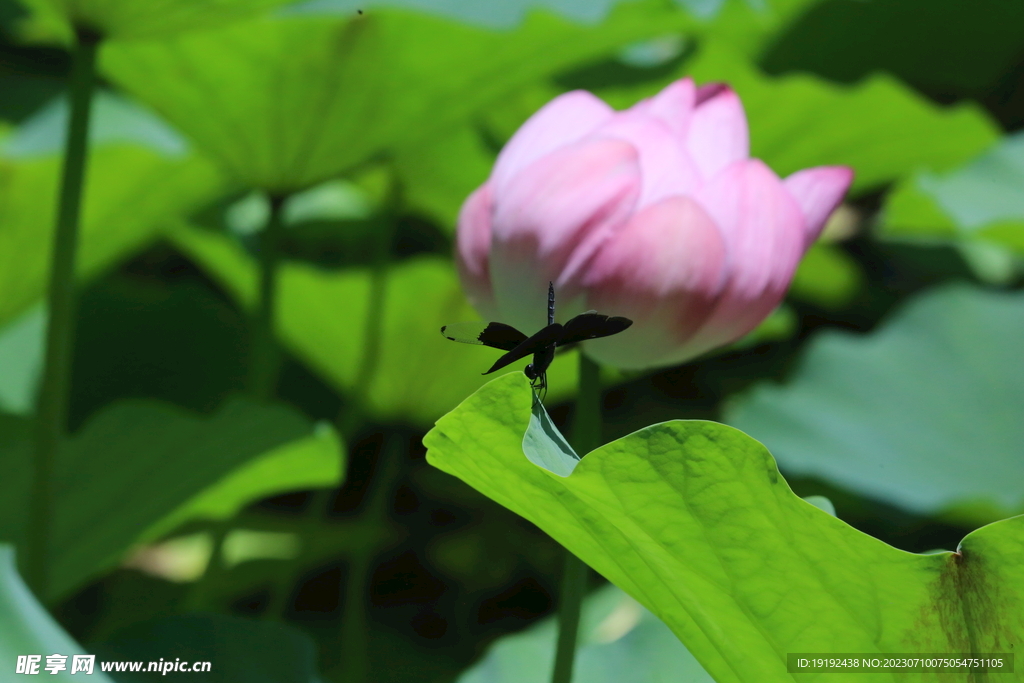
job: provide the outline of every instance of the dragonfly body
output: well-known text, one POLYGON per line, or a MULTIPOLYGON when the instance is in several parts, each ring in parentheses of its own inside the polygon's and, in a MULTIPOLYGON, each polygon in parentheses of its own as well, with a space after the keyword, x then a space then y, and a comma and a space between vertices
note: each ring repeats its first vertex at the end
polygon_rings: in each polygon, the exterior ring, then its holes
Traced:
POLYGON ((500 322, 478 323, 459 323, 442 327, 441 332, 448 340, 487 346, 507 351, 484 374, 489 374, 532 354, 532 361, 523 371, 535 388, 542 391, 546 389, 546 373, 554 358, 557 348, 587 340, 613 335, 625 330, 632 324, 631 320, 621 317, 611 317, 590 311, 579 315, 562 324, 554 322, 555 311, 554 285, 549 283, 548 304, 548 325, 533 335, 529 337, 513 327, 500 322))

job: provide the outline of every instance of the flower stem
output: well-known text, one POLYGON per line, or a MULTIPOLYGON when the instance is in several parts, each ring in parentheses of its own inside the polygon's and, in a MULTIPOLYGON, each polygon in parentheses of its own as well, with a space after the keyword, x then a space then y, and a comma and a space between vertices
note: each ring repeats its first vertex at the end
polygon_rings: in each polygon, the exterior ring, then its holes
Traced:
POLYGON ((224 520, 217 523, 210 532, 210 555, 202 574, 193 584, 183 602, 185 612, 204 611, 213 611, 212 601, 217 586, 220 582, 226 570, 223 559, 223 550, 224 542, 230 530, 229 520, 224 520))
MULTIPOLYGON (((391 214, 386 216, 375 244, 361 365, 356 378, 353 400, 338 417, 338 429, 350 439, 365 417, 370 384, 378 369, 385 314, 388 274, 392 244, 397 220, 398 189, 396 181, 392 181, 391 214)), ((368 654, 367 597, 372 576, 372 562, 377 550, 373 543, 354 550, 349 560, 349 570, 343 579, 342 592, 342 617, 339 648, 343 658, 343 679, 348 683, 364 683, 368 678, 371 666, 368 654)), ((401 469, 398 460, 401 451, 396 444, 398 436, 386 433, 379 455, 375 475, 369 481, 365 495, 367 502, 358 524, 371 532, 360 537, 372 538, 372 530, 381 528, 386 520, 390 493, 401 469)))
MULTIPOLYGON (((558 618, 559 628, 555 662, 552 673, 552 683, 570 683, 573 672, 582 599, 585 595, 588 575, 588 566, 567 549, 564 552, 564 564, 560 592, 560 602, 558 618)), ((572 437, 573 447, 581 457, 600 446, 601 438, 601 400, 600 367, 580 351, 579 385, 572 437)))
POLYGON ((250 372, 250 391, 260 401, 269 401, 275 392, 280 364, 280 357, 275 335, 275 311, 278 289, 281 235, 283 231, 283 207, 287 197, 273 194, 270 198, 270 212, 266 226, 260 237, 260 272, 259 293, 252 340, 250 372))
MULTIPOLYGON (((353 551, 343 586, 343 601, 340 637, 340 652, 343 659, 341 680, 347 683, 364 683, 369 679, 370 667, 367 609, 369 605, 369 590, 374 568, 373 561, 379 549, 379 544, 370 542, 353 551)), ((374 530, 379 531, 386 528, 389 507, 395 486, 401 476, 402 468, 400 459, 407 445, 405 437, 391 432, 385 434, 367 496, 368 500, 359 520, 360 526, 371 533, 359 534, 370 539, 374 530)))
POLYGON ((29 581, 40 598, 45 599, 49 591, 48 557, 51 549, 55 462, 67 425, 76 305, 75 268, 80 212, 88 153, 88 131, 95 77, 95 63, 100 40, 97 35, 81 32, 73 50, 70 83, 70 108, 65 143, 58 212, 53 246, 48 295, 48 320, 46 338, 45 367, 40 391, 36 426, 26 571, 29 581))
POLYGON ((389 215, 383 217, 373 248, 370 284, 361 354, 361 361, 355 378, 351 401, 339 415, 337 422, 338 428, 343 437, 351 439, 363 421, 365 416, 370 384, 378 368, 386 304, 387 284, 393 238, 397 216, 389 215))
MULTIPOLYGON (((259 251, 259 286, 257 307, 253 322, 253 328, 250 352, 249 383, 250 393, 258 400, 264 402, 272 400, 275 392, 280 363, 280 358, 275 333, 275 314, 278 291, 281 234, 283 230, 283 208, 288 197, 281 195, 271 195, 269 201, 270 209, 266 225, 260 236, 259 251)), ((217 585, 221 580, 226 570, 223 561, 223 544, 232 528, 232 520, 224 518, 211 527, 211 555, 203 573, 194 584, 185 602, 186 610, 193 611, 208 609, 217 585)))
POLYGON ((582 600, 585 594, 588 575, 588 566, 567 549, 564 552, 563 572, 560 588, 560 603, 558 615, 558 636, 555 663, 552 672, 552 683, 568 683, 572 680, 582 600))
MULTIPOLYGON (((257 308, 254 319, 250 356, 249 378, 250 392, 257 400, 264 402, 270 401, 275 393, 280 365, 280 356, 275 334, 275 315, 278 290, 281 234, 283 230, 283 207, 288 197, 281 195, 271 195, 269 200, 270 208, 267 223, 260 236, 259 251, 259 287, 257 308)), ((224 519, 215 524, 211 531, 212 548, 210 558, 203 573, 194 584, 186 602, 186 608, 193 611, 206 608, 214 593, 214 589, 226 570, 223 561, 223 544, 232 527, 231 519, 224 519)))
MULTIPOLYGON (((360 361, 350 400, 336 418, 338 431, 344 442, 351 445, 364 420, 370 383, 376 373, 382 336, 388 273, 393 237, 397 216, 391 213, 383 216, 373 244, 370 284, 360 361)), ((342 641, 346 654, 346 662, 353 672, 352 677, 345 680, 357 681, 361 670, 363 679, 368 669, 365 648, 354 642, 363 626, 354 625, 366 622, 362 607, 356 607, 347 597, 357 590, 362 591, 368 581, 370 556, 360 550, 351 559, 349 572, 342 587, 343 610, 342 641), (353 626, 347 626, 349 621, 355 622, 353 626)), ((268 618, 281 618, 288 608, 291 587, 301 567, 301 553, 281 575, 281 580, 274 586, 268 607, 264 614, 268 618)), ((334 497, 335 489, 322 489, 315 492, 305 516, 302 535, 310 537, 320 522, 328 516, 334 497)), ((396 188, 393 188, 390 204, 394 210, 398 200, 396 188)), ((367 525, 375 524, 373 520, 365 519, 367 525)), ((388 457, 386 448, 381 457, 388 457)), ((377 479, 385 479, 379 472, 377 479)))

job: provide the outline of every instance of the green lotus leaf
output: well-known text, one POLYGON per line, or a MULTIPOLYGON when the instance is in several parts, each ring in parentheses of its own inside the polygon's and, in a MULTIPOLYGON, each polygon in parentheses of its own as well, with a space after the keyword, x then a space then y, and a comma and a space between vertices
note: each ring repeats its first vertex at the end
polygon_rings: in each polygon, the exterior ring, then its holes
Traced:
POLYGON ((856 261, 839 247, 820 242, 811 246, 801 261, 791 283, 789 296, 818 305, 827 309, 839 309, 850 302, 863 285, 865 277, 856 261))
POLYGON ((963 285, 951 285, 919 295, 893 316, 884 326, 867 336, 829 330, 814 338, 792 379, 785 385, 762 384, 728 411, 724 419, 769 446, 787 473, 821 478, 843 488, 922 514, 946 513, 974 525, 1024 511, 1024 461, 1020 456, 1020 444, 1024 442, 1024 365, 1020 364, 1019 340, 1024 338, 1024 294, 989 292, 963 285))
POLYGON ((998 126, 974 103, 941 108, 891 77, 879 73, 853 86, 840 86, 810 75, 765 76, 731 51, 708 46, 688 69, 698 82, 724 80, 737 90, 743 102, 750 126, 752 155, 765 160, 782 177, 804 168, 825 164, 846 164, 856 171, 852 192, 857 193, 880 186, 924 166, 940 169, 953 168, 989 146, 998 137, 998 126))
POLYGON ((497 29, 511 29, 521 24, 530 10, 541 7, 579 23, 596 23, 605 19, 612 6, 622 0, 596 0, 585 3, 566 3, 559 0, 509 0, 499 3, 467 3, 456 0, 372 0, 365 2, 358 0, 306 0, 293 7, 290 11, 303 12, 322 12, 353 13, 359 9, 375 11, 379 8, 400 7, 412 9, 425 13, 450 18, 468 24, 497 29))
MULTIPOLYGON (((71 683, 82 679, 83 672, 71 673, 74 655, 87 655, 93 653, 74 641, 49 614, 32 594, 18 573, 13 546, 0 543, 0 630, 4 637, 0 640, 0 660, 5 668, 4 678, 8 680, 17 680, 16 668, 18 656, 34 654, 42 656, 36 673, 47 676, 47 680, 71 683), (44 669, 47 663, 45 655, 58 654, 67 656, 66 669, 52 674, 44 669)), ((89 680, 98 683, 112 683, 112 679, 100 670, 99 664, 94 664, 89 680)))
POLYGON ((0 329, 0 411, 23 416, 30 415, 34 407, 38 383, 42 371, 44 350, 41 342, 45 334, 46 308, 39 304, 0 329))
MULTIPOLYGON (((535 524, 662 619, 716 681, 762 683, 793 681, 787 670, 788 653, 1009 653, 1024 636, 1024 516, 1005 520, 975 531, 963 540, 957 551, 920 555, 900 551, 858 531, 793 494, 764 445, 731 427, 706 421, 671 421, 648 427, 586 454, 567 478, 530 463, 521 446, 531 415, 531 393, 525 377, 510 374, 488 384, 439 421, 425 439, 428 461, 535 524)), ((939 680, 934 674, 877 673, 877 681, 939 680)), ((1024 671, 999 677, 1024 681, 1024 671)))
MULTIPOLYGON (((77 268, 80 278, 90 278, 156 239, 161 223, 185 213, 209 201, 224 189, 223 180, 210 163, 192 155, 172 157, 138 145, 110 144, 91 151, 86 185, 77 268)), ((23 313, 44 296, 49 265, 58 182, 61 162, 57 155, 12 158, 0 156, 0 326, 23 313)))
MULTIPOLYGON (((574 679, 596 683, 656 683, 662 681, 684 681, 688 683, 711 683, 712 680, 664 623, 615 586, 607 585, 588 596, 582 606, 578 648, 574 666, 574 679)), ((548 618, 518 633, 503 637, 494 643, 483 658, 460 676, 457 683, 547 683, 550 679, 555 653, 557 626, 555 618, 548 618)))
POLYGON ((486 149, 477 130, 467 125, 423 143, 403 147, 395 154, 395 167, 403 183, 404 199, 408 206, 431 217, 447 232, 454 233, 460 208, 467 197, 489 177, 496 155, 486 149))
MULTIPOLYGON (((99 89, 92 96, 88 139, 91 150, 119 144, 141 146, 171 159, 183 159, 190 151, 186 140, 150 111, 130 100, 104 89, 99 89)), ((68 102, 66 96, 58 96, 12 130, 0 142, 3 156, 13 159, 27 159, 50 156, 60 157, 64 153, 68 122, 68 102)))
MULTIPOLYGON (((294 6, 290 11, 303 12, 355 12, 359 9, 374 10, 378 8, 399 7, 414 9, 424 13, 451 18, 467 24, 496 29, 512 29, 522 24, 530 11, 542 8, 577 23, 592 24, 605 20, 612 8, 624 0, 594 0, 585 3, 561 0, 506 0, 500 3, 468 3, 456 0, 348 0, 306 0, 294 6)), ((680 0, 679 4, 701 5, 700 0, 680 0)))
POLYGON ((154 541, 187 522, 197 520, 224 520, 232 517, 248 504, 266 497, 310 489, 336 487, 344 481, 346 453, 344 445, 332 427, 325 423, 319 423, 311 434, 260 454, 230 472, 148 528, 140 535, 138 542, 154 541))
MULTIPOLYGON (((379 8, 409 8, 428 14, 454 19, 467 24, 494 29, 512 30, 529 20, 531 12, 545 11, 577 23, 591 25, 610 20, 620 5, 640 5, 635 0, 591 0, 584 2, 577 0, 505 0, 499 3, 477 3, 460 0, 301 0, 285 10, 289 12, 352 13, 360 9, 370 11, 379 8)), ((697 19, 700 33, 710 32, 725 37, 754 58, 777 34, 803 15, 818 0, 774 0, 769 4, 756 0, 673 0, 678 9, 697 19)), ((653 40, 663 39, 663 34, 653 40)))
MULTIPOLYGON (((398 263, 390 268, 383 308, 382 332, 376 371, 369 384, 366 407, 377 416, 428 425, 486 382, 482 374, 501 352, 484 347, 450 342, 439 333, 440 327, 453 322, 480 320, 466 301, 450 260, 427 256, 398 263)), ((285 262, 281 269, 277 316, 279 334, 284 344, 300 359, 341 392, 352 392, 362 362, 370 287, 370 273, 365 269, 330 271, 298 262, 285 262)), ((175 244, 237 299, 243 307, 252 309, 256 298, 257 263, 237 245, 222 235, 182 225, 168 233, 175 244)), ((579 375, 575 352, 559 354, 549 372, 549 394, 554 401, 571 393, 579 375)), ((528 359, 509 366, 508 372, 520 374, 528 359)), ((604 379, 611 382, 620 375, 609 372, 604 379)))
MULTIPOLYGON (((396 264, 390 268, 383 313, 383 326, 376 371, 370 381, 366 399, 368 409, 380 418, 409 420, 414 424, 430 424, 489 380, 482 375, 500 353, 485 347, 450 342, 438 333, 444 324, 481 319, 465 299, 451 261, 435 257, 419 257, 396 264)), ((277 315, 278 333, 283 343, 301 360, 340 392, 352 392, 362 361, 370 287, 370 272, 365 269, 326 270, 307 264, 286 261, 281 268, 277 315)), ((258 266, 253 258, 226 236, 179 223, 168 230, 168 236, 177 247, 230 293, 241 306, 252 311, 256 299, 258 266)), ((548 402, 563 401, 574 394, 578 379, 578 355, 573 350, 558 354, 548 373, 548 402)), ((794 311, 783 305, 737 344, 748 345, 788 337, 796 327, 794 311)), ((624 381, 627 375, 607 366, 601 370, 605 386, 624 381)), ((530 359, 525 359, 509 366, 508 372, 520 373, 530 359)))
POLYGON ((581 27, 547 14, 536 14, 514 31, 496 32, 399 10, 382 10, 356 15, 294 13, 261 18, 213 30, 193 32, 158 41, 109 43, 101 56, 101 69, 115 82, 158 111, 244 184, 274 193, 294 192, 341 174, 381 152, 430 139, 465 120, 470 114, 518 87, 571 66, 598 58, 629 42, 693 24, 695 19, 658 3, 647 2, 616 8, 600 26, 581 27))
POLYGON ((1018 63, 1022 42, 1017 27, 1024 22, 1024 5, 1003 2, 965 3, 955 0, 901 0, 893 3, 819 2, 810 6, 758 56, 762 65, 770 72, 777 73, 801 71, 815 73, 835 82, 853 82, 875 72, 888 72, 924 93, 964 93, 968 98, 997 88, 1007 72, 1018 63))
POLYGON ((71 42, 74 27, 88 29, 108 38, 123 39, 147 39, 233 21, 267 9, 294 1, 292 0, 20 0, 33 12, 23 30, 31 38, 71 42))
MULTIPOLYGON (((127 401, 114 404, 97 414, 64 445, 57 466, 57 488, 53 513, 52 598, 60 597, 120 560, 133 545, 148 541, 188 520, 226 518, 244 505, 267 496, 305 488, 335 486, 341 478, 343 451, 337 437, 328 431, 310 437, 311 424, 291 409, 237 400, 226 404, 214 415, 205 419, 157 401, 127 401)), ((0 538, 21 542, 27 521, 31 445, 28 421, 0 415, 0 460, 6 474, 0 482, 0 538)))
MULTIPOLYGON (((187 663, 210 662, 210 670, 197 676, 213 683, 317 683, 321 681, 316 670, 316 647, 308 635, 287 624, 269 621, 259 621, 221 614, 194 613, 159 617, 123 628, 94 647, 99 660, 113 662, 129 661, 158 662, 172 652, 175 658, 187 663)), ((146 683, 155 679, 158 674, 146 672, 117 674, 117 681, 127 683, 146 683)), ((183 672, 187 677, 194 672, 183 672)))
POLYGON ((751 155, 763 159, 781 176, 815 165, 844 164, 854 167, 856 174, 852 190, 854 194, 875 188, 925 167, 944 170, 954 168, 989 147, 999 136, 998 126, 976 105, 968 104, 946 107, 936 105, 886 74, 878 74, 853 85, 839 85, 805 73, 771 77, 750 64, 735 48, 720 41, 710 41, 701 47, 699 53, 663 82, 602 93, 616 107, 625 107, 665 86, 668 80, 690 75, 699 83, 726 81, 741 97, 750 128, 751 155))
POLYGON ((974 160, 955 170, 940 174, 925 172, 903 181, 887 198, 880 220, 881 235, 896 239, 951 240, 979 240, 1004 246, 1020 255, 1024 254, 1024 138, 1021 133, 1005 138, 974 160))

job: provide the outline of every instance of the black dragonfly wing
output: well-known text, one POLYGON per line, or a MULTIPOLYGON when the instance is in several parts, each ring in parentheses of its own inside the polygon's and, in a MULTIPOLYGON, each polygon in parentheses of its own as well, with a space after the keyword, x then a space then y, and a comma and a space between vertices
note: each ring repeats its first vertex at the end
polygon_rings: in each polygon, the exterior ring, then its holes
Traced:
POLYGON ((498 322, 464 322, 445 326, 441 328, 441 334, 448 339, 456 342, 482 345, 507 351, 511 351, 526 340, 528 336, 509 325, 498 322))
POLYGON ((621 332, 630 327, 634 321, 624 317, 610 317, 593 311, 589 311, 571 318, 565 325, 563 336, 556 342, 560 347, 592 339, 610 336, 621 332))
POLYGON ((533 354, 557 343, 562 336, 564 328, 561 324, 555 323, 547 326, 523 341, 500 358, 495 363, 485 374, 489 374, 503 368, 512 363, 533 354))

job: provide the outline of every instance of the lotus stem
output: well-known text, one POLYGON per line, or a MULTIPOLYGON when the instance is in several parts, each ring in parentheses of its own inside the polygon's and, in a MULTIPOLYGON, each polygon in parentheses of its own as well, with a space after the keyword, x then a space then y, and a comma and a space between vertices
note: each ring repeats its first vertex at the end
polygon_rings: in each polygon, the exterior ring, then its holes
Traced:
MULTIPOLYGON (((398 192, 397 181, 393 180, 390 201, 392 214, 385 216, 375 243, 370 289, 361 362, 352 395, 354 399, 339 417, 339 428, 348 438, 352 437, 365 417, 370 385, 379 365, 392 243, 397 222, 398 192)), ((340 649, 344 662, 342 679, 350 683, 365 683, 372 667, 368 656, 367 619, 368 595, 376 547, 369 545, 355 550, 350 558, 349 569, 342 586, 342 620, 340 636, 340 649)), ((387 434, 382 445, 373 477, 369 482, 366 494, 367 504, 358 522, 371 528, 380 528, 386 520, 390 493, 401 469, 397 460, 402 450, 396 447, 397 435, 387 434)))
POLYGON ((96 60, 100 39, 98 35, 83 31, 78 34, 72 57, 72 68, 69 85, 70 108, 66 133, 57 217, 49 279, 45 363, 36 419, 30 518, 27 548, 26 575, 37 595, 44 601, 51 590, 48 564, 53 532, 54 477, 59 448, 65 436, 69 408, 74 336, 77 309, 76 300, 75 267, 81 207, 88 153, 88 137, 96 60))
POLYGON ((283 209, 287 196, 271 194, 269 220, 260 236, 259 255, 260 270, 259 295, 254 323, 251 352, 250 377, 250 391, 260 401, 269 401, 275 393, 280 366, 280 354, 275 335, 275 316, 278 288, 280 257, 280 242, 284 226, 283 209))
MULTIPOLYGON (((343 660, 341 680, 351 683, 364 683, 370 679, 371 663, 368 654, 369 647, 367 609, 369 605, 369 589, 373 572, 373 561, 379 548, 376 544, 370 543, 355 550, 350 560, 349 569, 343 584, 342 622, 340 636, 340 650, 343 660)), ((360 519, 360 525, 372 530, 385 528, 393 492, 402 471, 400 458, 406 450, 408 440, 400 434, 389 432, 384 437, 367 497, 367 501, 360 519)))
MULTIPOLYGON (((559 627, 555 661, 552 673, 552 683, 571 683, 573 673, 582 601, 585 595, 589 571, 587 565, 566 548, 564 552, 564 563, 560 590, 558 620, 559 627)), ((581 351, 579 369, 579 385, 572 437, 573 447, 581 457, 598 447, 601 441, 601 401, 600 366, 581 351)))
MULTIPOLYGON (((249 372, 250 392, 258 400, 266 402, 272 400, 276 388, 280 365, 280 357, 275 332, 275 315, 279 284, 280 242, 284 224, 283 211, 288 196, 282 195, 271 195, 269 201, 269 213, 266 225, 260 236, 259 253, 259 287, 257 309, 254 317, 249 372)), ((187 610, 199 610, 207 608, 215 589, 226 569, 223 562, 223 544, 232 527, 231 520, 226 519, 218 522, 211 530, 211 554, 204 572, 194 585, 186 603, 187 610)))
MULTIPOLYGON (((352 443, 365 418, 370 384, 376 372, 379 362, 391 251, 397 216, 391 213, 382 217, 373 246, 370 286, 359 367, 350 397, 337 419, 337 430, 346 443, 352 443)), ((366 680, 370 668, 366 648, 366 595, 372 568, 374 548, 361 548, 353 552, 341 587, 342 617, 340 639, 346 670, 345 681, 355 683, 366 680)), ((398 474, 396 456, 385 442, 380 453, 377 470, 366 493, 368 502, 358 522, 372 528, 380 525, 387 512, 387 494, 398 474)), ((282 580, 275 586, 265 617, 280 618, 287 610, 291 586, 298 574, 301 563, 301 554, 282 575, 282 580)), ((316 490, 306 515, 306 536, 312 535, 316 525, 328 515, 334 496, 334 489, 316 490)), ((392 212, 397 208, 397 182, 389 202, 392 212)))

